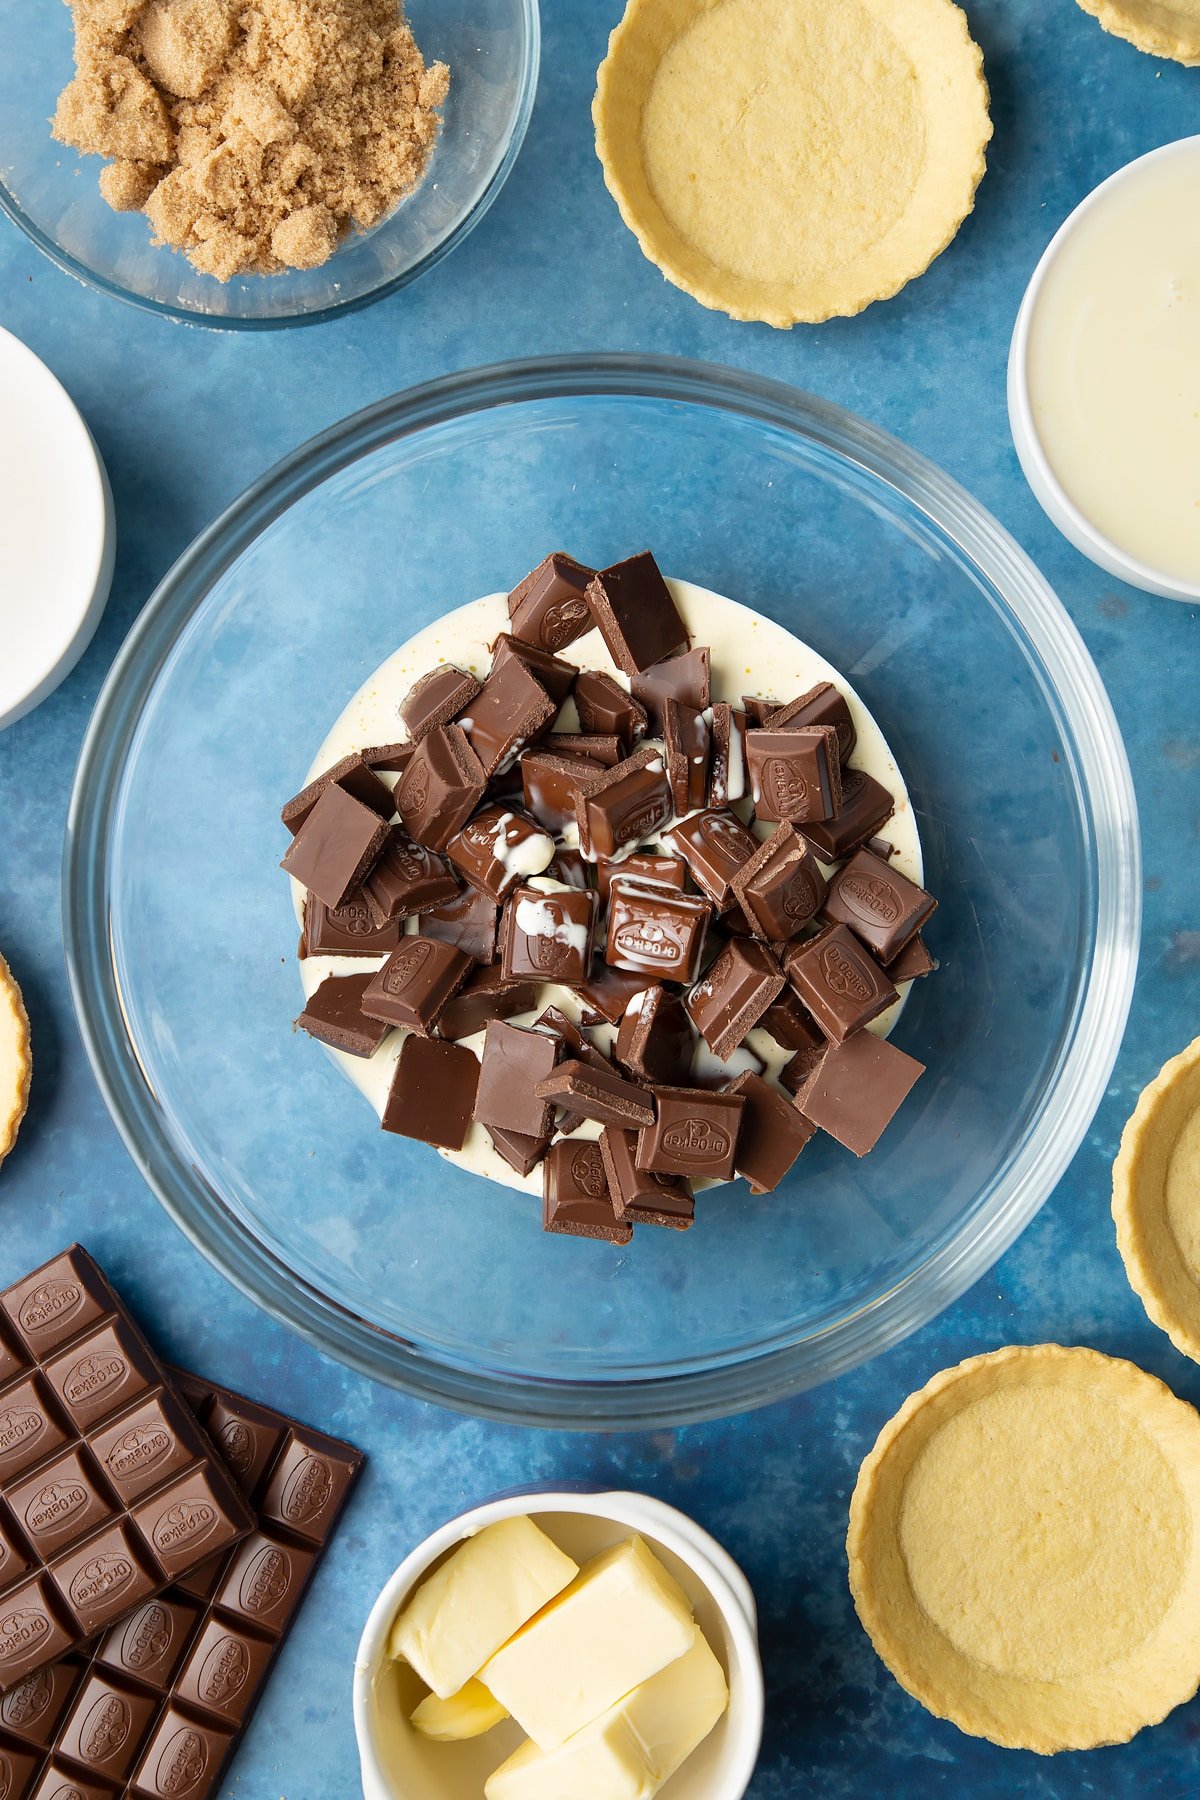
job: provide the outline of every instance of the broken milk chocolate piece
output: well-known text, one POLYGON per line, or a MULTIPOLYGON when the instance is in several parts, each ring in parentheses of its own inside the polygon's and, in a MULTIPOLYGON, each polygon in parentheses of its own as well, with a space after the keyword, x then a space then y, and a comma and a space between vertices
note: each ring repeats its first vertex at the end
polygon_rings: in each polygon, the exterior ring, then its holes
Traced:
POLYGON ((601 1131, 599 1143, 615 1214, 618 1219, 634 1224, 655 1225, 677 1230, 687 1230, 694 1221, 694 1198, 687 1178, 639 1170, 636 1163, 637 1132, 608 1125, 601 1131))
POLYGON ((587 598, 594 620, 616 665, 629 675, 645 671, 674 653, 689 648, 688 633, 651 551, 645 551, 596 573, 588 585, 587 598))
POLYGON ((938 904, 932 895, 868 851, 860 850, 831 880, 823 911, 824 917, 848 926, 882 964, 892 961, 930 918, 938 904))
POLYGON ((648 720, 645 709, 607 671, 585 670, 576 678, 574 697, 583 735, 614 735, 619 738, 627 754, 646 732, 648 720))
POLYGON ((823 1047, 827 1041, 792 988, 787 986, 764 1014, 761 1024, 782 1047, 794 1051, 823 1047))
POLYGON ((746 714, 727 703, 718 702, 712 707, 709 803, 713 808, 723 808, 744 798, 748 790, 745 750, 746 714))
POLYGON ((818 1042, 812 1045, 797 1048, 796 1052, 780 1073, 779 1081, 788 1092, 794 1095, 804 1086, 829 1049, 830 1040, 818 1033, 818 1042))
POLYGON ((640 1169, 688 1177, 721 1180, 732 1178, 739 1128, 746 1101, 741 1095, 682 1087, 661 1087, 653 1090, 656 1110, 655 1124, 640 1131, 636 1160, 640 1169))
POLYGON ((366 987, 361 1005, 369 1017, 419 1032, 429 1032, 447 1000, 458 990, 471 970, 471 959, 456 947, 428 937, 406 936, 366 987))
POLYGON ((559 1064, 535 1086, 537 1097, 582 1118, 601 1123, 633 1128, 651 1124, 655 1116, 653 1102, 647 1090, 625 1079, 610 1067, 596 1067, 584 1061, 572 1059, 559 1064))
POLYGON ((415 747, 411 742, 394 742, 366 748, 360 753, 363 761, 373 770, 399 774, 406 768, 415 747))
POLYGON ((555 854, 554 838, 534 825, 527 817, 495 802, 479 810, 447 845, 446 856, 472 884, 498 903, 521 881, 544 873, 555 854))
POLYGON ((826 896, 826 883, 817 861, 804 841, 790 824, 783 824, 755 850, 753 856, 730 878, 733 891, 756 936, 779 943, 796 935, 818 912, 826 896))
POLYGON ((543 1162, 543 1227, 544 1231, 625 1244, 632 1239, 633 1227, 617 1219, 599 1146, 595 1141, 575 1142, 564 1140, 552 1144, 543 1162))
POLYGON ((703 713, 670 697, 665 703, 664 738, 668 775, 675 813, 682 815, 704 806, 707 794, 710 744, 709 725, 703 713))
POLYGON ((481 800, 486 782, 485 772, 458 723, 431 729, 417 746, 396 788, 396 804, 403 824, 411 837, 435 850, 442 851, 453 835, 463 826, 481 800))
POLYGON ((360 886, 363 878, 378 858, 388 837, 389 827, 381 815, 334 782, 324 789, 295 835, 280 867, 330 908, 338 909, 360 886))
POLYGON ((673 656, 631 676, 631 692, 648 714, 651 736, 663 736, 665 701, 672 698, 701 713, 710 706, 710 648, 706 645, 699 645, 685 653, 673 656))
POLYGON ((593 627, 593 620, 586 598, 586 589, 595 572, 563 553, 554 553, 544 559, 507 597, 512 636, 555 655, 593 627))
POLYGON ((414 742, 418 741, 431 730, 450 721, 480 693, 481 683, 472 675, 451 664, 443 664, 420 677, 413 685, 400 705, 399 712, 414 742))
POLYGON ((751 939, 729 941, 701 980, 691 988, 683 1001, 689 1017, 719 1060, 728 1060, 783 988, 787 979, 767 947, 751 939))
POLYGON ((318 776, 283 807, 281 820, 293 835, 298 831, 327 787, 336 784, 388 821, 394 816, 395 808, 391 792, 369 764, 366 753, 352 753, 318 776))
POLYGON ((520 659, 513 657, 495 664, 478 694, 458 720, 487 777, 505 771, 523 750, 549 731, 558 709, 543 685, 520 659))
POLYGON ((628 877, 638 881, 667 887, 682 892, 686 888, 687 866, 682 857, 651 852, 629 854, 623 858, 599 857, 595 864, 598 890, 603 900, 609 899, 612 880, 619 877, 628 877))
POLYGON ((708 900, 619 876, 610 885, 609 920, 605 959, 610 965, 651 979, 676 981, 685 984, 693 982, 700 967, 711 910, 708 900))
POLYGON ((793 946, 784 959, 784 970, 802 1001, 826 1035, 835 1041, 841 1041, 887 1010, 897 998, 896 989, 884 971, 846 927, 838 923, 825 929, 817 938, 793 946))
POLYGON ((663 752, 647 744, 598 779, 577 799, 576 813, 581 853, 589 860, 614 856, 624 845, 639 843, 655 834, 672 817, 672 801, 663 752))
POLYGON ((454 898, 422 913, 418 922, 420 935, 454 945, 479 964, 488 965, 496 960, 500 909, 487 895, 469 885, 454 898))
POLYGON ((842 790, 836 731, 830 727, 779 730, 753 729, 746 732, 746 751, 754 813, 760 821, 804 823, 832 819, 842 804, 842 790))
POLYGON ((616 1061, 640 1080, 655 1085, 682 1085, 689 1068, 693 1049, 693 1034, 682 1000, 661 987, 653 986, 644 990, 630 1001, 620 1021, 613 1053, 616 1061))
POLYGON ((556 846, 555 855, 545 873, 547 878, 561 885, 585 890, 589 889, 588 867, 577 849, 560 843, 556 846))
POLYGON ((437 1034, 448 1039, 459 1040, 483 1030, 491 1020, 509 1018, 518 1013, 530 1011, 536 1006, 536 985, 531 981, 512 981, 505 978, 499 963, 474 969, 458 992, 447 1003, 438 1017, 437 1034))
POLYGON ((602 957, 593 962, 592 968, 586 980, 578 985, 576 990, 580 1004, 600 1018, 614 1024, 619 1022, 634 995, 642 992, 655 979, 642 972, 631 972, 612 967, 602 957))
POLYGON ((742 695, 742 707, 750 727, 761 728, 772 712, 779 710, 780 703, 772 698, 742 695))
POLYGON ((413 1034, 404 1041, 381 1121, 382 1129, 453 1151, 462 1150, 472 1119, 481 1064, 472 1051, 444 1040, 413 1034))
POLYGON ((794 700, 768 713, 762 722, 768 730, 781 730, 815 726, 831 726, 837 731, 840 757, 843 764, 847 762, 857 742, 857 733, 847 700, 831 682, 821 682, 794 700))
POLYGON ((870 775, 858 769, 844 769, 842 777, 842 798, 839 810, 833 819, 825 821, 807 821, 800 826, 803 835, 819 857, 828 863, 842 860, 879 829, 894 812, 894 801, 890 792, 870 775))
POLYGON ((305 899, 301 953, 304 958, 319 955, 368 956, 377 958, 398 946, 404 927, 403 920, 397 918, 377 927, 361 889, 339 908, 331 909, 310 893, 305 899))
POLYGON ((939 966, 919 932, 885 967, 889 977, 895 984, 922 978, 936 971, 939 966))
POLYGON ((549 1137, 533 1137, 497 1126, 486 1126, 485 1130, 498 1154, 522 1177, 529 1175, 544 1157, 550 1141, 549 1137))
POLYGON ((602 765, 579 756, 558 753, 552 748, 556 741, 551 737, 543 748, 523 753, 519 763, 526 807, 547 830, 556 835, 561 834, 568 822, 574 823, 580 798, 606 773, 602 765))
POLYGON ((741 1095, 746 1103, 741 1123, 735 1160, 735 1171, 747 1179, 752 1193, 760 1195, 777 1188, 815 1133, 815 1128, 784 1095, 757 1075, 747 1073, 737 1077, 727 1091, 741 1095))
POLYGON ((460 891, 457 878, 437 854, 412 839, 402 826, 393 826, 378 860, 363 882, 362 893, 374 924, 380 928, 393 919, 402 920, 454 897, 460 891))
POLYGON ((553 1036, 493 1020, 487 1027, 474 1112, 475 1118, 490 1128, 494 1127, 534 1139, 545 1139, 550 1133, 553 1108, 550 1099, 537 1093, 538 1085, 553 1073, 559 1048, 553 1036))
POLYGON ((561 706, 571 691, 579 671, 576 665, 508 634, 501 633, 492 646, 492 672, 502 667, 504 663, 514 658, 520 661, 544 688, 557 708, 561 706))
POLYGON ((581 732, 575 733, 553 733, 544 743, 545 749, 554 754, 583 757, 606 768, 612 768, 623 759, 625 751, 620 738, 614 734, 581 732))
POLYGON ((680 820, 663 839, 665 844, 682 852, 695 883, 720 912, 728 908, 733 897, 733 879, 759 850, 758 840, 732 813, 709 807, 680 820))
POLYGON ((391 1025, 364 1014, 361 1003, 365 989, 374 976, 370 973, 342 977, 332 976, 326 978, 308 999, 295 1024, 310 1036, 345 1053, 364 1058, 372 1056, 389 1034, 391 1025))
POLYGON ((843 1042, 831 1045, 798 1093, 795 1104, 803 1116, 860 1157, 873 1149, 924 1070, 925 1066, 890 1042, 868 1032, 858 1032, 843 1042))
POLYGON ((557 982, 574 988, 586 979, 591 966, 598 900, 596 894, 573 889, 548 890, 530 885, 518 888, 505 905, 502 939, 502 966, 506 978, 557 982))

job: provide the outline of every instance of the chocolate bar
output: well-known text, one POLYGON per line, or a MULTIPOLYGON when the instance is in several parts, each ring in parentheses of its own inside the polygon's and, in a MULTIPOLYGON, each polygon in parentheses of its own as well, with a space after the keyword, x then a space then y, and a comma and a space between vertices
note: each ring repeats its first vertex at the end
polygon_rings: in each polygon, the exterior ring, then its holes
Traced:
POLYGON ((78 1654, 28 1675, 0 1702, 0 1795, 9 1800, 214 1800, 357 1478, 363 1459, 352 1447, 310 1430, 289 1417, 178 1371, 169 1372, 189 1406, 178 1410, 195 1431, 200 1418, 220 1445, 225 1467, 252 1507, 254 1535, 209 1559, 195 1575, 146 1600, 78 1654))
POLYGON ((0 1693, 58 1658, 249 1532, 254 1518, 125 1307, 89 1254, 76 1244, 0 1294, 0 1488, 4 1501, 0 1544, 0 1693))
POLYGON ((546 558, 509 594, 507 603, 513 636, 552 654, 556 654, 592 628, 593 621, 585 592, 594 572, 563 553, 554 553, 546 558))
POLYGON ((588 584, 587 598, 594 620, 616 665, 629 676, 646 671, 672 654, 689 647, 688 634, 652 553, 645 551, 597 573, 588 584))
POLYGON ((759 851, 758 839, 732 813, 711 807, 679 821, 664 839, 669 846, 682 852, 695 883, 719 911, 727 909, 734 897, 732 884, 735 877, 759 851))

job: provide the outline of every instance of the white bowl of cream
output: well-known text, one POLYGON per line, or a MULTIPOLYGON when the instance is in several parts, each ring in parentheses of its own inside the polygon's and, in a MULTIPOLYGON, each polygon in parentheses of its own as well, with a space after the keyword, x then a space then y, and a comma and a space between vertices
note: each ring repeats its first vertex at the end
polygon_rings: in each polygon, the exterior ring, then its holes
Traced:
POLYGON ((1008 368, 1008 404, 1015 446, 1028 481, 1047 515, 1079 550, 1104 570, 1141 589, 1185 602, 1200 599, 1200 206, 1200 136, 1165 145, 1118 170, 1090 194, 1063 223, 1038 264, 1018 314, 1008 368))
POLYGON ((729 1688, 728 1710, 708 1737, 662 1789, 662 1800, 742 1800, 757 1762, 763 1726, 764 1692, 754 1596, 744 1574, 725 1550, 688 1516, 658 1500, 632 1492, 532 1489, 494 1499, 451 1520, 419 1545, 396 1570, 375 1603, 360 1641, 354 1670, 353 1705, 365 1800, 480 1800, 487 1775, 514 1749, 522 1734, 511 1720, 478 1739, 451 1745, 426 1740, 408 1722, 424 1690, 414 1671, 388 1657, 388 1642, 394 1620, 424 1577, 465 1539, 501 1519, 527 1514, 577 1561, 593 1556, 634 1532, 640 1535, 688 1595, 698 1624, 722 1665, 729 1688))

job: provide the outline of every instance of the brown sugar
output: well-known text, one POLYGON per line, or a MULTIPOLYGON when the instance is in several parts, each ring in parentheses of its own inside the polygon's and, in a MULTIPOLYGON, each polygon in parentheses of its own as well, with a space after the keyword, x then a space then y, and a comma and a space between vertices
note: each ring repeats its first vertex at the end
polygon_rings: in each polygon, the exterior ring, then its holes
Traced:
POLYGON ((328 260, 347 231, 371 229, 422 179, 436 139, 450 75, 444 64, 425 65, 397 0, 73 0, 76 76, 61 95, 53 124, 56 139, 111 160, 100 176, 101 194, 116 211, 145 210, 158 241, 183 250, 197 268, 224 281, 235 275, 313 268, 328 260))

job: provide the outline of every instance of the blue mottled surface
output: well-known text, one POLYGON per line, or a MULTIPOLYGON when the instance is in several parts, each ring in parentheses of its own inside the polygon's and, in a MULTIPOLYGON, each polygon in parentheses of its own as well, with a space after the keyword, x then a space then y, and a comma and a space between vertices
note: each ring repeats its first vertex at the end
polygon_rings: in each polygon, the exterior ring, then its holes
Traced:
POLYGON ((1024 282, 1055 226, 1093 184, 1132 156, 1194 129, 1200 74, 1151 60, 1109 37, 1067 0, 978 0, 968 10, 986 56, 998 130, 975 216, 926 278, 863 318, 784 335, 711 316, 661 281, 620 226, 593 159, 588 111, 592 78, 619 0, 549 0, 542 88, 528 143, 505 193, 465 247, 413 289, 339 324, 258 339, 175 328, 91 295, 40 259, 7 224, 0 227, 0 319, 48 361, 82 405, 111 471, 121 530, 114 598, 94 647, 64 690, 0 738, 0 943, 23 981, 37 1033, 37 1085, 22 1142, 0 1181, 0 1276, 6 1281, 78 1235, 97 1253, 170 1355, 352 1437, 371 1454, 370 1471, 224 1791, 243 1800, 343 1800, 358 1791, 348 1697, 353 1646, 375 1590, 410 1545, 461 1504, 531 1479, 590 1478, 645 1488, 690 1510, 743 1561, 760 1596, 769 1699, 767 1736, 753 1800, 872 1794, 1171 1798, 1195 1791, 1200 1705, 1186 1707, 1127 1747, 1047 1762, 997 1751, 927 1717, 883 1672, 857 1626, 846 1591, 842 1543, 847 1499, 860 1458, 901 1398, 941 1366, 1000 1343, 1055 1338, 1129 1355, 1199 1402, 1200 1377, 1146 1321, 1121 1272, 1108 1213, 1109 1168, 1121 1125, 1142 1083, 1200 1027, 1200 917, 1194 878, 1200 835, 1197 611, 1115 586, 1059 539, 1026 490, 1011 449, 1003 397, 1006 345, 1024 282), (933 456, 995 511, 1052 579, 1105 674, 1129 747, 1142 811, 1147 877, 1143 962, 1129 1030, 1109 1094, 1068 1177, 1015 1249, 951 1311, 886 1358, 786 1407, 678 1434, 604 1438, 533 1435, 426 1410, 341 1371, 256 1313, 186 1245, 135 1175, 98 1098, 70 1013, 58 929, 59 852, 71 768, 96 690, 123 633, 170 562, 217 510, 277 457, 345 413, 413 381, 499 357, 603 347, 694 354, 784 378, 856 409, 933 456))

